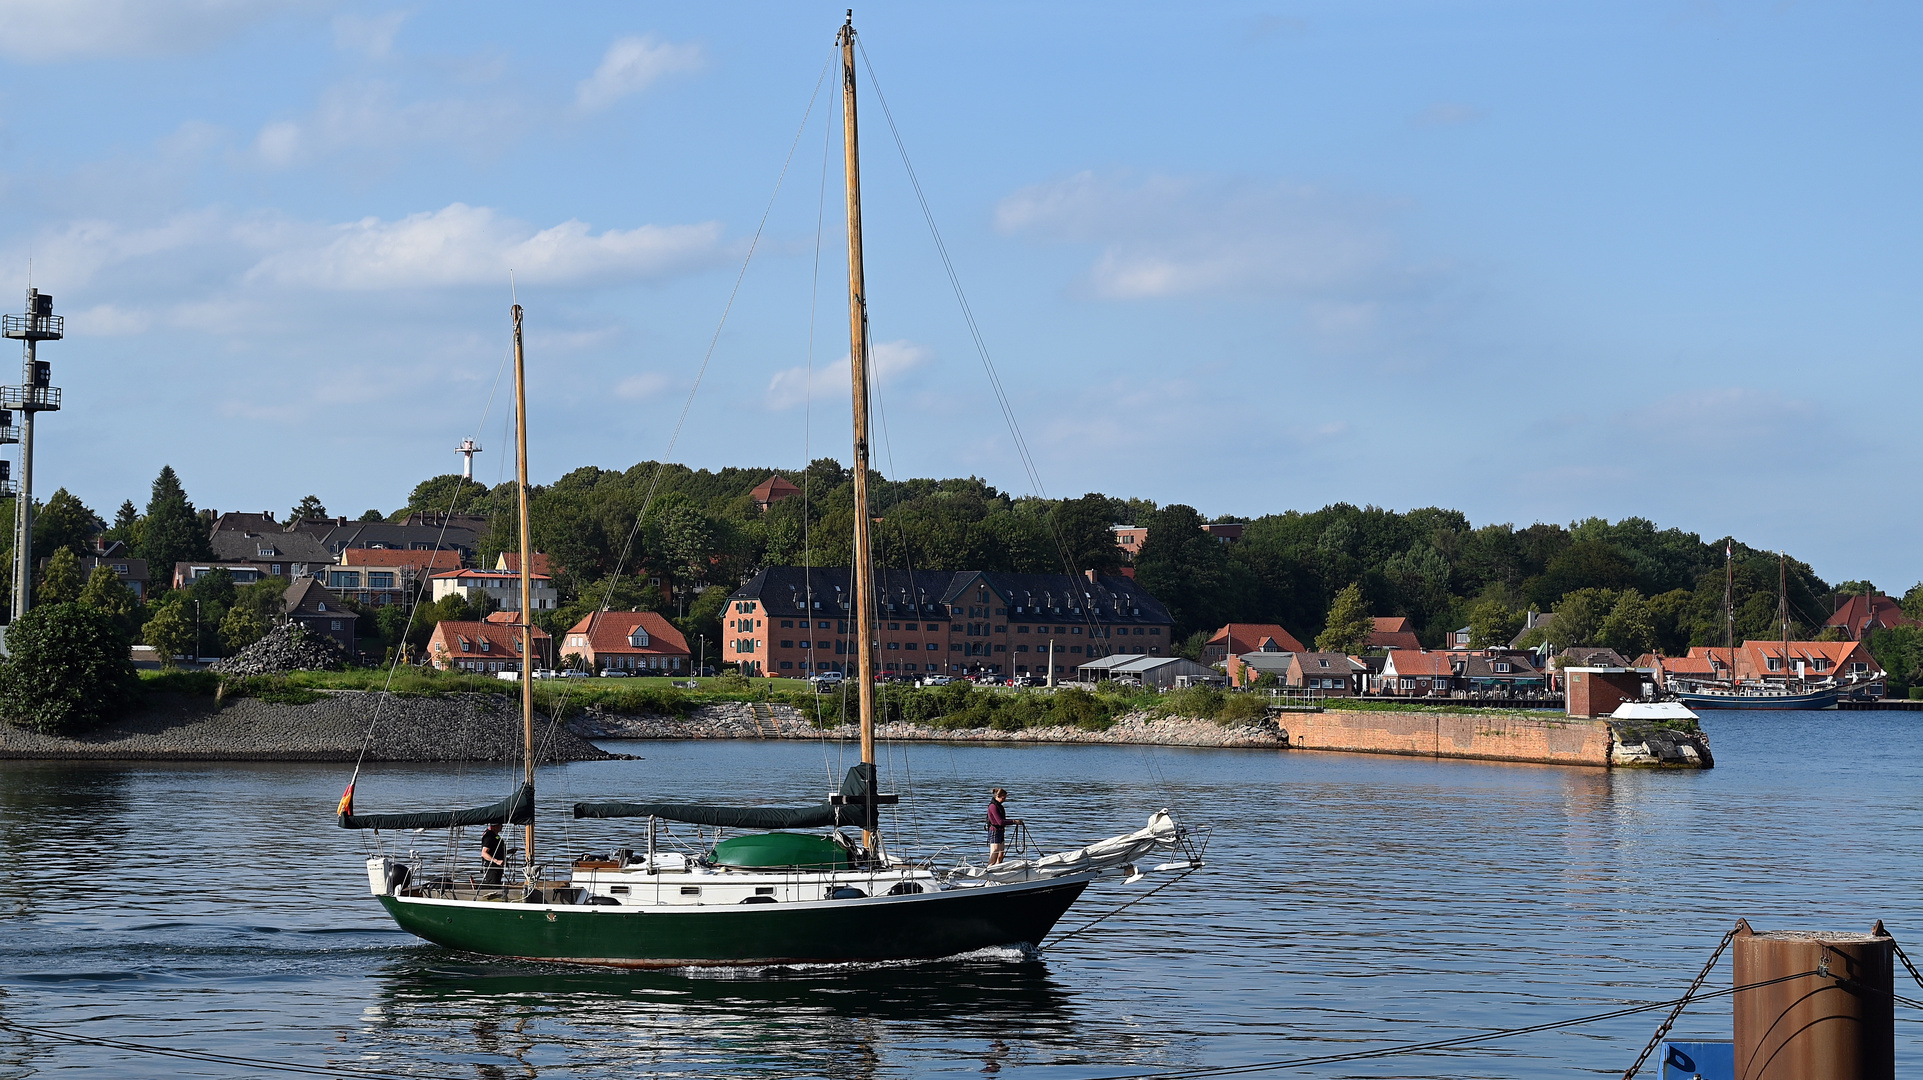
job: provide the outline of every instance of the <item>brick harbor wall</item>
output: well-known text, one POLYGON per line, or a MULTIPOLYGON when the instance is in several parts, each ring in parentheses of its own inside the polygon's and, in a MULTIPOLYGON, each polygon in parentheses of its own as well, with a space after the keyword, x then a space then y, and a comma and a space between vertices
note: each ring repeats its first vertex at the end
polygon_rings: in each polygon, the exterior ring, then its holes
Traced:
POLYGON ((1280 718, 1290 748, 1608 767, 1613 738, 1607 721, 1532 717, 1329 710, 1321 713, 1284 713, 1280 718))

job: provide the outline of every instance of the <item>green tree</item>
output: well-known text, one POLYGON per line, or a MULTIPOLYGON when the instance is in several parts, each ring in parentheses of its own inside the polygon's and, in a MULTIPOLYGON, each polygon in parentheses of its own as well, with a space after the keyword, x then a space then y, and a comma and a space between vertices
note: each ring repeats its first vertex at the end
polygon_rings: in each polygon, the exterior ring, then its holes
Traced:
POLYGON ((1624 589, 1600 627, 1599 642, 1631 660, 1655 649, 1657 634, 1650 604, 1636 589, 1624 589))
POLYGON ((417 513, 446 514, 469 514, 487 510, 483 504, 489 499, 489 489, 481 483, 450 473, 431 478, 418 484, 411 493, 407 504, 399 516, 417 513))
POLYGON ((36 597, 37 602, 43 604, 69 603, 78 599, 83 588, 79 558, 71 548, 62 547, 55 550, 48 559, 36 597))
POLYGON ((365 511, 355 520, 365 523, 377 523, 386 521, 386 515, 381 511, 377 509, 370 509, 365 511))
POLYGON ((105 535, 107 539, 122 543, 131 548, 138 548, 141 520, 137 509, 131 500, 124 500, 115 517, 114 521, 107 529, 105 535))
POLYGON ((97 565, 89 576, 78 600, 80 604, 113 618, 130 640, 141 621, 142 602, 138 596, 108 565, 97 565))
MULTIPOLYGON (((1100 574, 1116 574, 1125 560, 1111 528, 1114 522, 1112 501, 1099 493, 1088 493, 1079 499, 1064 499, 1054 504, 1051 511, 1053 535, 1074 572, 1093 570, 1100 574)), ((1055 561, 1059 563, 1062 556, 1057 554, 1055 561)))
POLYGON ((1520 631, 1524 621, 1523 616, 1499 600, 1489 599, 1478 603, 1470 610, 1471 646, 1479 648, 1507 645, 1520 631))
POLYGON ((310 494, 301 499, 291 510, 289 520, 290 524, 301 522, 318 522, 328 520, 331 516, 322 502, 316 495, 310 494))
POLYGON ((244 605, 236 604, 229 608, 219 627, 220 639, 230 655, 238 652, 257 641, 266 634, 269 628, 267 621, 257 612, 244 605))
POLYGON ((1912 618, 1923 620, 1923 582, 1919 582, 1906 592, 1902 601, 1902 609, 1906 615, 1912 618))
POLYGON ((177 666, 179 656, 190 654, 194 651, 196 643, 196 629, 191 602, 183 594, 175 593, 154 612, 142 628, 142 641, 156 650, 164 667, 172 668, 177 666))
POLYGON ((1324 629, 1315 640, 1316 649, 1323 652, 1356 653, 1365 648, 1375 625, 1365 602, 1359 585, 1352 583, 1337 594, 1329 609, 1324 629))
POLYGON ((1579 589, 1566 595, 1555 608, 1554 615, 1546 630, 1546 641, 1559 650, 1596 644, 1606 613, 1614 606, 1615 594, 1607 589, 1579 589))
POLYGON ((92 538, 103 530, 104 524, 97 515, 63 487, 59 489, 37 510, 34 522, 34 554, 38 557, 50 556, 57 550, 66 549, 77 555, 85 553, 92 538))
POLYGON ((66 733, 84 730, 113 719, 137 693, 137 678, 129 654, 129 640, 112 618, 75 602, 37 606, 14 621, 7 634, 8 658, 0 664, 0 715, 12 723, 50 733, 66 733))
POLYGON ((141 533, 140 555, 148 561, 151 575, 156 582, 170 580, 176 562, 212 557, 208 534, 172 467, 164 466, 154 482, 141 533))

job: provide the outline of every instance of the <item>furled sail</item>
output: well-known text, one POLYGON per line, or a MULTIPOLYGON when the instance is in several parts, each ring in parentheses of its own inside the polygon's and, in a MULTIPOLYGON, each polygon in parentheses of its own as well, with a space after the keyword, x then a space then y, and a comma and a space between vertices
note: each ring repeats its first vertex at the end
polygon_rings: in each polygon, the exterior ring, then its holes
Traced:
POLYGON ((842 806, 826 802, 802 807, 752 807, 699 804, 605 802, 574 804, 575 818, 655 817, 678 822, 743 829, 813 828, 843 825, 859 826, 864 819, 860 801, 873 787, 867 778, 873 774, 873 765, 858 765, 848 770, 841 787, 842 806))
POLYGON ((828 827, 836 824, 836 807, 826 803, 799 807, 746 807, 693 804, 604 802, 575 804, 574 817, 581 818, 655 817, 678 822, 743 829, 771 829, 828 827))
POLYGON ((463 810, 415 813, 371 814, 356 814, 349 810, 338 817, 340 827, 350 829, 447 829, 471 825, 504 824, 524 825, 532 821, 534 810, 534 787, 524 783, 515 794, 494 804, 463 810))

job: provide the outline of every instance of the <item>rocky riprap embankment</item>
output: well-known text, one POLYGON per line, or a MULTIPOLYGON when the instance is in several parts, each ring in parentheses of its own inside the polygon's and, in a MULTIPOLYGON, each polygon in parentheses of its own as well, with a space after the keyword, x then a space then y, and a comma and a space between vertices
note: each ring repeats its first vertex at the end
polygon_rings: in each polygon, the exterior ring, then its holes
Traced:
POLYGON ((296 624, 284 623, 271 629, 259 640, 234 655, 209 665, 209 669, 217 673, 245 676, 262 676, 314 670, 341 670, 346 664, 346 654, 330 639, 307 631, 296 624))
MULTIPOLYGON (((0 723, 0 758, 355 761, 377 707, 380 715, 367 756, 370 761, 514 761, 520 757, 522 733, 518 703, 498 695, 467 694, 442 697, 390 697, 357 691, 323 693, 321 700, 305 704, 279 704, 251 698, 228 698, 218 706, 211 698, 156 693, 140 711, 112 725, 73 737, 51 736, 0 723)), ((550 747, 543 761, 605 760, 613 757, 562 725, 552 731, 544 720, 537 723, 536 736, 550 747)))
MULTIPOLYGON (((1231 724, 1138 712, 1124 715, 1106 730, 1090 731, 1072 727, 1048 727, 1013 730, 944 728, 925 724, 885 723, 877 726, 877 737, 887 740, 910 741, 1139 744, 1220 747, 1278 747, 1284 744, 1280 728, 1273 719, 1259 719, 1231 724)), ((696 708, 686 717, 612 714, 592 710, 569 722, 576 732, 591 738, 628 739, 723 739, 730 738, 835 739, 856 737, 853 726, 817 729, 801 709, 785 705, 752 706, 744 703, 715 703, 696 708)))

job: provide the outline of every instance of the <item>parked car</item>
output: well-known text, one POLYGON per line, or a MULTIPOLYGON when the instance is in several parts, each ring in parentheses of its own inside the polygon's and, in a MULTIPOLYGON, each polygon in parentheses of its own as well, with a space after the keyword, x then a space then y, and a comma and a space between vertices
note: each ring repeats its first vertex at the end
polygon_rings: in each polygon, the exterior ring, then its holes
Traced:
POLYGON ((592 673, 583 670, 575 669, 569 669, 558 673, 558 677, 571 679, 586 678, 592 677, 592 673))
POLYGON ((809 681, 818 690, 840 686, 845 677, 841 672, 829 670, 816 672, 809 676, 809 681))
POLYGON ((552 669, 536 669, 533 673, 533 678, 538 679, 550 679, 559 677, 558 673, 552 669))
POLYGON ((1006 681, 1006 686, 1017 687, 1035 687, 1044 685, 1044 681, 1040 676, 1024 675, 1010 676, 1006 681))
POLYGON ((598 673, 598 677, 607 678, 622 678, 629 677, 630 673, 624 670, 611 668, 603 668, 598 673))
POLYGON ((936 687, 949 685, 956 680, 953 676, 935 674, 923 676, 920 681, 920 685, 924 687, 936 687))

